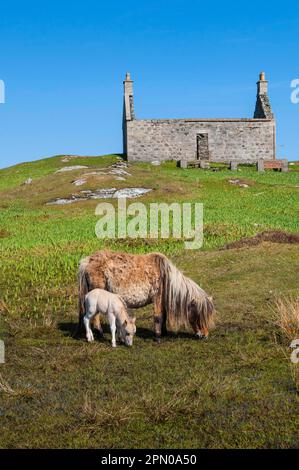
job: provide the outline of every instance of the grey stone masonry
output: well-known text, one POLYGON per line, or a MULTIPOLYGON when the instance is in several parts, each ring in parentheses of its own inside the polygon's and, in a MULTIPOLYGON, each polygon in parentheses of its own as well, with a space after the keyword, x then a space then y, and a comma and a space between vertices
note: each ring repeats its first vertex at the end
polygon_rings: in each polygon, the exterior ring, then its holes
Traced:
POLYGON ((275 119, 271 109, 270 101, 268 95, 268 81, 265 80, 265 74, 262 72, 260 75, 260 79, 257 83, 257 95, 256 106, 254 116, 254 118, 267 119, 275 119))
POLYGON ((256 107, 253 119, 136 119, 134 113, 133 83, 128 73, 124 82, 124 99, 123 130, 124 152, 129 160, 150 162, 156 160, 160 161, 169 160, 181 160, 185 161, 196 160, 207 162, 211 161, 224 162, 238 161, 243 162, 257 162, 261 159, 271 160, 276 158, 275 146, 276 136, 276 129, 274 116, 272 112, 267 92, 268 84, 263 73, 257 83, 258 88, 257 93, 256 107))

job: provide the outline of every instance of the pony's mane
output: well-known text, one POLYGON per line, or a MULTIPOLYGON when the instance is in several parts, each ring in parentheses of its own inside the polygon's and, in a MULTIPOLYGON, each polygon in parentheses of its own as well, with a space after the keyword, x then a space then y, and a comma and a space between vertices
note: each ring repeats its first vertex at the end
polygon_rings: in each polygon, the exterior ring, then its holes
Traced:
POLYGON ((212 300, 203 289, 198 286, 194 281, 187 277, 182 273, 164 256, 160 254, 160 268, 164 278, 164 305, 168 313, 168 321, 171 327, 175 329, 179 328, 181 326, 190 327, 189 321, 190 305, 192 301, 196 302, 198 310, 199 322, 202 326, 209 326, 210 320, 214 309, 212 300))

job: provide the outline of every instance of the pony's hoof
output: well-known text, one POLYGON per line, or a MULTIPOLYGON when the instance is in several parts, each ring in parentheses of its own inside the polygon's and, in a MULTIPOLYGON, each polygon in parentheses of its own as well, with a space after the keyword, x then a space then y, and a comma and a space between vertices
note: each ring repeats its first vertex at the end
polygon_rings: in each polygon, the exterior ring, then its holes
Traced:
POLYGON ((157 345, 160 345, 161 343, 161 338, 160 337, 156 337, 154 340, 157 345))

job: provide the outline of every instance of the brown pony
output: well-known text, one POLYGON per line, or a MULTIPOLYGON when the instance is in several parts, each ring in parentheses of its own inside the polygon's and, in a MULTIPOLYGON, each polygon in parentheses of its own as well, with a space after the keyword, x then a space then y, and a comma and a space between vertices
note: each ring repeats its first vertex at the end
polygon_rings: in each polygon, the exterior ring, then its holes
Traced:
MULTIPOLYGON (((166 333, 166 325, 176 330, 180 327, 191 327, 198 338, 206 338, 210 328, 213 324, 213 318, 214 308, 212 298, 193 281, 181 273, 163 254, 157 253, 138 255, 105 251, 100 251, 81 260, 79 267, 79 322, 78 331, 82 330, 85 311, 84 301, 85 296, 89 291, 98 288, 117 294, 122 298, 128 308, 137 308, 154 303, 154 326, 155 338, 159 342, 162 334, 166 333)), ((102 333, 99 316, 96 316, 94 326, 102 333)))

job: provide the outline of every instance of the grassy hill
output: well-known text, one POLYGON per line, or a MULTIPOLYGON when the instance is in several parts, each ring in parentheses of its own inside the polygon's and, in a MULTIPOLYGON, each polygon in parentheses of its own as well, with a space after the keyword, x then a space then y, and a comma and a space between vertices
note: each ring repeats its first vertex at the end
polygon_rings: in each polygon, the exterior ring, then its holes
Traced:
POLYGON ((149 164, 129 165, 127 180, 119 180, 108 170, 119 158, 119 155, 67 158, 59 156, 0 170, 0 310, 1 314, 0 335, 6 345, 6 364, 0 364, 0 447, 261 447, 298 447, 298 366, 291 367, 289 344, 271 321, 275 300, 285 296, 298 296, 299 266, 299 244, 263 242, 238 249, 220 250, 223 245, 268 230, 280 230, 299 233, 299 164, 292 165, 289 173, 268 172, 260 174, 250 167, 241 167, 239 172, 190 170, 177 169, 173 161, 156 167, 149 164), (180 269, 213 295, 217 310, 216 326, 207 342, 198 342, 187 332, 169 335, 158 347, 153 341, 152 306, 137 311, 137 335, 132 349, 121 347, 111 350, 108 328, 104 339, 91 344, 73 337, 77 319, 77 266, 80 258, 104 247, 132 252, 160 251, 170 257, 180 269), (97 219, 94 210, 99 201, 93 200, 58 206, 46 204, 57 197, 65 198, 85 189, 144 187, 153 190, 136 201, 142 202, 204 202, 204 244, 202 250, 185 250, 183 242, 176 240, 98 240, 94 232, 97 219), (89 175, 85 184, 77 188, 72 182, 88 171, 81 169, 59 173, 55 172, 66 165, 85 165, 91 173, 102 169, 105 175, 89 175), (32 184, 23 184, 27 178, 32 178, 32 184))

